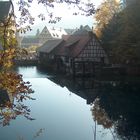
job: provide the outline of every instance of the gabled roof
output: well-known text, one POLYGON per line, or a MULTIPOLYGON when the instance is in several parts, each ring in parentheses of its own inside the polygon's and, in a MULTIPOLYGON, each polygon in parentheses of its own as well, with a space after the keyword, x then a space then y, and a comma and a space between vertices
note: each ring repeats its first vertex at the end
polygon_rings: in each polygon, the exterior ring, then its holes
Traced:
POLYGON ((55 48, 63 42, 63 39, 58 39, 54 40, 49 40, 45 42, 47 43, 44 43, 40 48, 39 47, 37 51, 40 52, 44 52, 49 53, 55 48))
POLYGON ((10 5, 11 5, 9 1, 0 1, 0 22, 4 22, 5 18, 7 18, 10 10, 10 5))
POLYGON ((40 35, 43 34, 47 34, 47 32, 49 32, 52 38, 57 39, 61 39, 63 35, 67 35, 66 31, 64 29, 60 28, 51 27, 47 27, 45 26, 40 34, 40 35))
POLYGON ((83 27, 85 28, 84 29, 88 31, 92 31, 92 29, 87 25, 83 27))
POLYGON ((50 33, 53 38, 62 38, 62 35, 67 35, 66 31, 64 29, 60 28, 48 27, 48 29, 50 33))

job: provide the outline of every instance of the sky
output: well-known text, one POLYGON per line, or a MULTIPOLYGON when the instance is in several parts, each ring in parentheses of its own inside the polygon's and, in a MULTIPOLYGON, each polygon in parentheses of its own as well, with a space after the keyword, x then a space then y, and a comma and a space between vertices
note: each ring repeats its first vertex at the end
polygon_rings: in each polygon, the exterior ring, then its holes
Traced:
MULTIPOLYGON (((58 16, 62 17, 61 21, 56 24, 50 24, 49 25, 48 20, 42 21, 36 17, 39 13, 44 13, 42 14, 48 15, 45 13, 47 13, 46 8, 43 5, 39 4, 38 6, 37 0, 33 0, 33 3, 31 8, 30 9, 32 16, 36 18, 34 25, 32 27, 33 31, 32 31, 27 34, 35 34, 36 30, 39 28, 41 30, 42 30, 44 26, 50 26, 63 28, 68 29, 68 28, 72 29, 79 28, 81 24, 82 25, 88 25, 92 28, 94 22, 93 17, 94 16, 90 16, 88 17, 79 15, 75 16, 72 13, 77 10, 76 9, 65 4, 57 5, 55 5, 55 8, 51 10, 52 9, 47 9, 48 10, 51 12, 52 12, 57 16, 58 16)), ((94 7, 98 7, 98 5, 103 1, 101 0, 88 0, 91 1, 96 6, 94 7)), ((18 9, 16 5, 15 3, 15 6, 16 15, 18 15, 18 9)), ((16 4, 17 0, 14 0, 14 1, 16 4)), ((86 2, 86 0, 83 1, 86 2)), ((48 19, 47 17, 46 19, 48 19)))

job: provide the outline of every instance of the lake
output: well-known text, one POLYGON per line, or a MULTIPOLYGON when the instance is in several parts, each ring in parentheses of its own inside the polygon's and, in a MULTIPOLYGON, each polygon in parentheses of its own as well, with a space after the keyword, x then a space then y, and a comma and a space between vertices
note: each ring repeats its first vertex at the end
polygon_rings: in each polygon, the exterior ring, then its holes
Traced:
POLYGON ((30 116, 35 119, 30 120, 23 116, 24 115, 20 115, 15 119, 11 120, 9 125, 5 126, 0 125, 0 140, 31 140, 35 139, 42 140, 115 140, 130 140, 128 139, 135 140, 140 139, 140 109, 139 111, 140 103, 140 82, 139 78, 133 77, 128 78, 124 77, 98 78, 67 78, 61 75, 51 74, 47 72, 41 70, 34 66, 32 67, 20 67, 16 68, 17 72, 23 75, 24 81, 30 81, 32 85, 32 88, 35 92, 30 96, 36 100, 28 100, 24 101, 24 105, 26 105, 31 111, 30 116))

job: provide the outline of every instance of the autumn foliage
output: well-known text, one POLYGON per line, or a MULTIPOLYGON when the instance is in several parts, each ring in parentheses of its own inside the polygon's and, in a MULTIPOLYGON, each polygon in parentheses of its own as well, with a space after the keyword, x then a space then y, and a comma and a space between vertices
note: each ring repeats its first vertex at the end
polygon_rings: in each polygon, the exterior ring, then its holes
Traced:
POLYGON ((30 109, 28 109, 28 107, 24 105, 23 101, 27 99, 34 99, 29 95, 34 92, 33 91, 31 88, 30 82, 24 82, 23 79, 22 75, 18 74, 19 73, 14 72, 12 67, 14 63, 14 59, 17 54, 16 53, 18 52, 16 47, 17 43, 13 26, 13 22, 11 16, 10 16, 1 24, 0 25, 0 94, 4 93, 6 95, 1 95, 7 97, 3 104, 0 104, 0 124, 2 124, 4 126, 9 124, 10 122, 10 120, 15 119, 18 115, 22 115, 26 117, 28 119, 32 120, 34 119, 30 117, 30 109))

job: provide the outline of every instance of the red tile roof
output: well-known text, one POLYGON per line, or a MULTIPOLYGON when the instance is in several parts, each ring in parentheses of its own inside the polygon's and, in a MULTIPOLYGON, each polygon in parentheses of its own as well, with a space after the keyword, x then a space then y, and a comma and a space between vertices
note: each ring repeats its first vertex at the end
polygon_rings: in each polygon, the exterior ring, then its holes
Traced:
POLYGON ((80 54, 80 53, 86 46, 91 39, 91 35, 71 35, 65 42, 61 47, 60 46, 56 53, 58 55, 68 56, 71 57, 75 57, 80 54))

